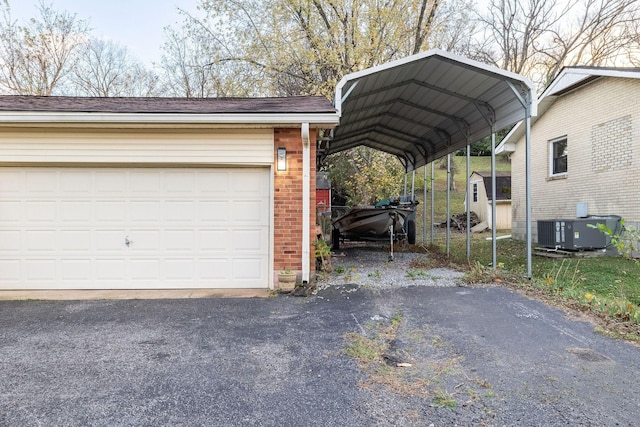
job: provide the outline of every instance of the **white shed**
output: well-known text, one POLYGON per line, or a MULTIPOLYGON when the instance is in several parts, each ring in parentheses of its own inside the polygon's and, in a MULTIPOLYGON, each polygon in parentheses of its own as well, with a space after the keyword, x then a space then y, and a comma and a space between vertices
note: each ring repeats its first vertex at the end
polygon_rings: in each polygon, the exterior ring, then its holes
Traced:
MULTIPOLYGON (((470 196, 470 211, 475 212, 480 220, 487 222, 489 228, 493 228, 492 213, 492 205, 494 198, 492 194, 491 176, 491 172, 474 172, 470 176, 468 193, 470 196)), ((496 171, 496 226, 498 230, 511 230, 511 176, 510 172, 504 171, 496 171)))

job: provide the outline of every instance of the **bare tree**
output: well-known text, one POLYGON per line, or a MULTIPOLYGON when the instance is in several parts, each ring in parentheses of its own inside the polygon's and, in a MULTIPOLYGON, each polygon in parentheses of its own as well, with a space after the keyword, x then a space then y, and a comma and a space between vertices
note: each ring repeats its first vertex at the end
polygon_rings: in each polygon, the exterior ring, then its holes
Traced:
POLYGON ((615 66, 626 65, 625 53, 631 48, 637 52, 639 36, 637 25, 640 18, 640 3, 636 0, 587 0, 583 7, 576 12, 572 24, 566 28, 559 26, 552 31, 553 43, 548 49, 538 49, 540 53, 546 56, 542 61, 547 80, 553 78, 563 66, 585 65, 600 66, 615 66))
POLYGON ((591 66, 616 65, 628 62, 628 48, 638 46, 637 22, 640 17, 640 3, 636 0, 570 0, 558 2, 551 0, 490 0, 486 13, 479 15, 479 22, 483 29, 476 51, 476 57, 505 69, 526 75, 544 87, 564 66, 579 65, 591 66))
POLYGON ((65 78, 75 65, 78 59, 78 54, 86 41, 89 28, 88 23, 67 12, 58 12, 41 0, 38 7, 40 15, 21 25, 12 19, 8 0, 1 0, 2 20, 0 24, 0 55, 2 59, 0 66, 0 86, 5 93, 43 95, 52 95, 62 84, 65 78))
POLYGON ((159 94, 158 79, 156 75, 150 71, 124 47, 111 41, 92 39, 83 50, 79 60, 74 68, 71 83, 76 94, 83 96, 109 97, 118 96, 151 96, 159 94))
MULTIPOLYGON (((431 48, 434 33, 439 35, 438 45, 447 44, 455 35, 442 29, 448 28, 448 21, 438 15, 442 0, 225 0, 219 1, 199 0, 199 9, 205 14, 196 18, 188 14, 180 29, 168 32, 168 41, 165 45, 167 71, 182 78, 176 81, 184 86, 188 80, 190 93, 203 88, 202 82, 196 88, 191 84, 197 76, 212 80, 228 93, 230 72, 238 77, 238 70, 252 78, 247 83, 260 93, 280 95, 319 94, 332 97, 337 83, 344 74, 410 55, 431 48), (208 76, 202 71, 203 59, 211 72, 208 76)), ((467 0, 449 0, 457 4, 467 0)))
POLYGON ((163 71, 163 83, 168 95, 183 97, 209 97, 248 96, 257 95, 263 92, 260 83, 263 79, 256 75, 256 70, 249 67, 244 63, 230 59, 233 55, 227 51, 223 51, 221 44, 217 40, 216 34, 186 12, 182 11, 185 21, 181 32, 171 28, 165 29, 164 53, 161 60, 161 67, 163 71), (225 60, 219 59, 224 56, 225 60))

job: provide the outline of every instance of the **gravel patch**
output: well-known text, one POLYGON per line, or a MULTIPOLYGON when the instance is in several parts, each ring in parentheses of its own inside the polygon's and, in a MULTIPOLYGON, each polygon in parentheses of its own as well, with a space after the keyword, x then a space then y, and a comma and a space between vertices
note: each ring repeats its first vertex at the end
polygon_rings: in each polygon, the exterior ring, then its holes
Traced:
POLYGON ((386 246, 378 244, 351 243, 350 245, 343 245, 340 250, 336 251, 331 259, 333 271, 328 274, 320 274, 317 283, 320 289, 334 285, 353 284, 364 287, 386 289, 416 286, 443 287, 452 287, 464 285, 463 272, 448 268, 430 268, 413 267, 412 261, 428 257, 428 254, 408 252, 396 252, 391 260, 386 246))

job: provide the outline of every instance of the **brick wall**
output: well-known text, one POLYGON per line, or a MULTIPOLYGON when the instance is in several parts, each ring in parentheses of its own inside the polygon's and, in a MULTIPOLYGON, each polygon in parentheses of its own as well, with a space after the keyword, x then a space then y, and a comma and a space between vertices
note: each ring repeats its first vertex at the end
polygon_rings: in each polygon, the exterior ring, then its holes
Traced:
MULTIPOLYGON (((602 78, 560 98, 540 117, 532 128, 531 139, 531 166, 532 236, 537 242, 536 221, 540 219, 576 218, 576 203, 587 202, 589 215, 621 215, 627 222, 640 221, 640 199, 637 195, 637 182, 640 176, 640 80, 620 78, 602 78), (567 135, 568 169, 566 176, 549 177, 549 140, 567 135)), ((525 226, 525 196, 524 137, 516 145, 516 151, 512 156, 512 212, 513 216, 512 233, 516 238, 524 238, 525 226)))
MULTIPOLYGON (((284 269, 290 269, 299 273, 302 269, 302 189, 303 183, 302 146, 301 129, 274 129, 274 164, 276 164, 276 148, 285 146, 287 153, 287 171, 274 171, 274 272, 284 269)), ((315 240, 316 208, 315 184, 316 174, 316 149, 315 145, 316 133, 315 129, 310 129, 310 229, 305 231, 310 234, 310 243, 315 240)), ((310 244, 310 271, 315 271, 314 247, 310 244)))

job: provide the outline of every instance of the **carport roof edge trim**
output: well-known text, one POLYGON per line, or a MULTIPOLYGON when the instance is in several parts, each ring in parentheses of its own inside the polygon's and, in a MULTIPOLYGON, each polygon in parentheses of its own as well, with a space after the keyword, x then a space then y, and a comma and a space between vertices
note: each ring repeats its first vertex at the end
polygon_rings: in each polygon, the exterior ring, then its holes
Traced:
MULTIPOLYGON (((339 116, 342 116, 342 90, 346 84, 350 81, 382 71, 414 62, 423 59, 434 56, 439 56, 471 67, 476 68, 514 80, 525 84, 529 89, 532 95, 531 104, 531 115, 535 116, 537 113, 537 105, 535 95, 536 90, 534 84, 527 78, 521 75, 505 70, 458 55, 439 49, 432 49, 427 51, 352 73, 346 75, 341 79, 336 88, 335 105, 339 116)), ((344 97, 348 96, 348 92, 344 97)))
POLYGON ((537 102, 533 83, 521 75, 437 49, 349 74, 343 77, 336 87, 334 103, 340 119, 324 152, 325 156, 376 140, 381 150, 397 156, 408 172, 462 148, 499 130, 507 128, 537 113, 537 102), (399 116, 406 119, 398 121, 399 116))

